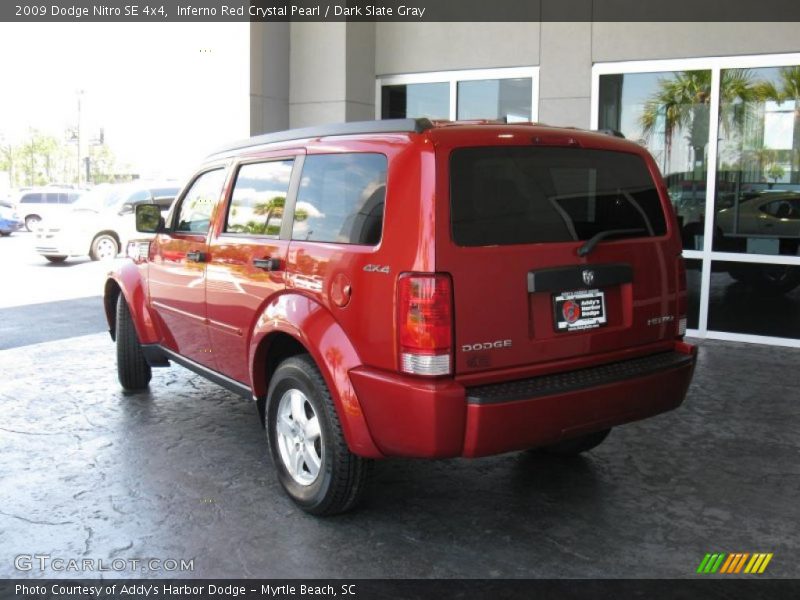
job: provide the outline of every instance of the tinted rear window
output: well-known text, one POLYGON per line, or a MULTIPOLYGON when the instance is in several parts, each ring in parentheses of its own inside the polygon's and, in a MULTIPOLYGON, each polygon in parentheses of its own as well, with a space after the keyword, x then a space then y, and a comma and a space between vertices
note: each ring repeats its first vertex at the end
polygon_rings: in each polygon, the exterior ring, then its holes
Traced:
POLYGON ((366 245, 377 245, 381 238, 386 187, 387 159, 385 155, 370 153, 344 153, 338 154, 308 156, 305 160, 295 210, 292 239, 325 242, 366 245))
POLYGON ((482 147, 456 149, 451 156, 451 221, 453 238, 456 244, 464 246, 504 245, 587 240, 603 231, 623 229, 642 230, 627 236, 658 236, 666 233, 666 224, 658 192, 643 160, 635 154, 597 150, 545 147, 482 147))

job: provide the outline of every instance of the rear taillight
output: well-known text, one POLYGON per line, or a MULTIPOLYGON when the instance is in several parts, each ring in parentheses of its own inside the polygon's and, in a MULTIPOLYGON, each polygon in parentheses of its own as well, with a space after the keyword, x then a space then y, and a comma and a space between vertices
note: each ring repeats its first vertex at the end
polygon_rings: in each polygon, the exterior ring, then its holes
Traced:
POLYGON ((442 274, 402 274, 398 281, 397 324, 400 365, 400 370, 406 373, 419 375, 434 376, 451 374, 452 334, 452 284, 449 276, 442 274))
POLYGON ((682 256, 678 256, 676 260, 676 275, 677 279, 676 286, 676 336, 682 337, 686 334, 687 318, 687 307, 688 305, 687 294, 686 271, 685 262, 682 256))

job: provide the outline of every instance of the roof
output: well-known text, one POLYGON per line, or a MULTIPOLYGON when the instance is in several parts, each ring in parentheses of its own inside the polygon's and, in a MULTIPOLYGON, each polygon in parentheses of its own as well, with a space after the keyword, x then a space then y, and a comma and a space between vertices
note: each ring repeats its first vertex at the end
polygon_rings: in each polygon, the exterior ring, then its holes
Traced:
POLYGON ((547 130, 558 129, 578 134, 597 133, 624 138, 621 133, 611 130, 603 130, 588 132, 572 128, 554 128, 535 123, 521 123, 509 124, 502 120, 458 121, 435 121, 425 118, 407 118, 405 119, 392 119, 338 123, 288 130, 265 134, 238 141, 214 152, 207 158, 221 158, 242 149, 253 148, 275 143, 335 136, 368 134, 411 133, 421 134, 434 129, 439 130, 491 125, 505 127, 539 127, 547 130))
POLYGON ((215 156, 250 147, 255 147, 272 143, 332 136, 366 134, 397 133, 421 133, 435 126, 428 118, 408 119, 393 119, 339 123, 282 131, 260 135, 233 143, 214 152, 211 156, 215 156))

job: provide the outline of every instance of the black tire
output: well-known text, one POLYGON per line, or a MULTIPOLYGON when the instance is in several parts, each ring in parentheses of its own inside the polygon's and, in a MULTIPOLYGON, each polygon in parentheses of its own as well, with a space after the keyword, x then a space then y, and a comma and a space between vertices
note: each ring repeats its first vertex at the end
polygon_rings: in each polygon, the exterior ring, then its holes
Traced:
POLYGON ((0 236, 5 237, 12 235, 11 234, 11 232, 9 231, 0 231, 0 236))
POLYGON ((119 244, 113 236, 108 234, 101 234, 96 237, 91 244, 90 253, 90 257, 93 261, 106 260, 110 260, 116 257, 119 253, 120 249, 119 244))
POLYGON ((65 262, 67 260, 67 256, 62 256, 46 255, 44 256, 49 262, 57 264, 65 262))
POLYGON ((29 232, 33 232, 34 229, 37 223, 41 221, 41 217, 34 215, 30 215, 25 218, 24 223, 25 223, 25 227, 29 232))
POLYGON ((127 391, 140 391, 146 389, 151 379, 152 373, 151 368, 145 359, 127 303, 121 293, 117 300, 116 331, 117 367, 119 383, 127 391))
POLYGON ((281 485, 294 502, 306 512, 320 516, 337 514, 352 509, 359 501, 366 486, 371 461, 352 454, 347 446, 335 408, 326 384, 313 360, 306 354, 288 358, 280 364, 272 377, 267 397, 265 430, 270 451, 281 485), (295 439, 295 452, 301 447, 305 458, 307 447, 319 460, 318 472, 314 475, 309 460, 303 458, 297 476, 308 480, 303 482, 291 474, 287 465, 291 460, 291 455, 286 459, 287 454, 292 452, 290 439, 295 439), (284 399, 293 397, 298 391, 303 412, 309 424, 316 416, 318 436, 308 435, 301 423, 302 419, 294 419, 294 411, 290 416, 283 413, 286 400, 294 408, 294 403, 284 399), (290 423, 295 423, 296 438, 289 438, 286 428, 286 416, 291 418, 290 423), (283 432, 278 431, 279 409, 282 413, 283 432))
POLYGON ((575 456, 581 453, 591 450, 603 442, 609 434, 612 429, 608 429, 600 431, 594 432, 577 437, 561 441, 541 448, 542 451, 548 454, 563 456, 575 456))

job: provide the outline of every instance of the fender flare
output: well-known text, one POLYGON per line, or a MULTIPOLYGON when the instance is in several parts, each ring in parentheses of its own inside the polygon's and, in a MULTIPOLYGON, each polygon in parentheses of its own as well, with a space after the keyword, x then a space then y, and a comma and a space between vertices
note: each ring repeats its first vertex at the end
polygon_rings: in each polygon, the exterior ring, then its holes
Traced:
POLYGON ((154 344, 160 342, 160 338, 147 303, 147 293, 138 267, 132 263, 122 265, 118 270, 110 273, 106 281, 104 291, 104 305, 111 338, 115 340, 116 300, 119 293, 123 295, 128 305, 137 335, 141 344, 154 344))
POLYGON ((379 458, 383 456, 375 444, 369 431, 366 419, 349 376, 350 370, 361 365, 361 360, 344 331, 329 311, 316 301, 300 294, 289 292, 280 295, 265 306, 255 324, 249 346, 249 364, 254 395, 265 398, 269 384, 266 373, 266 361, 272 341, 279 333, 290 336, 303 346, 316 363, 329 389, 348 446, 354 454, 368 458, 379 458))

